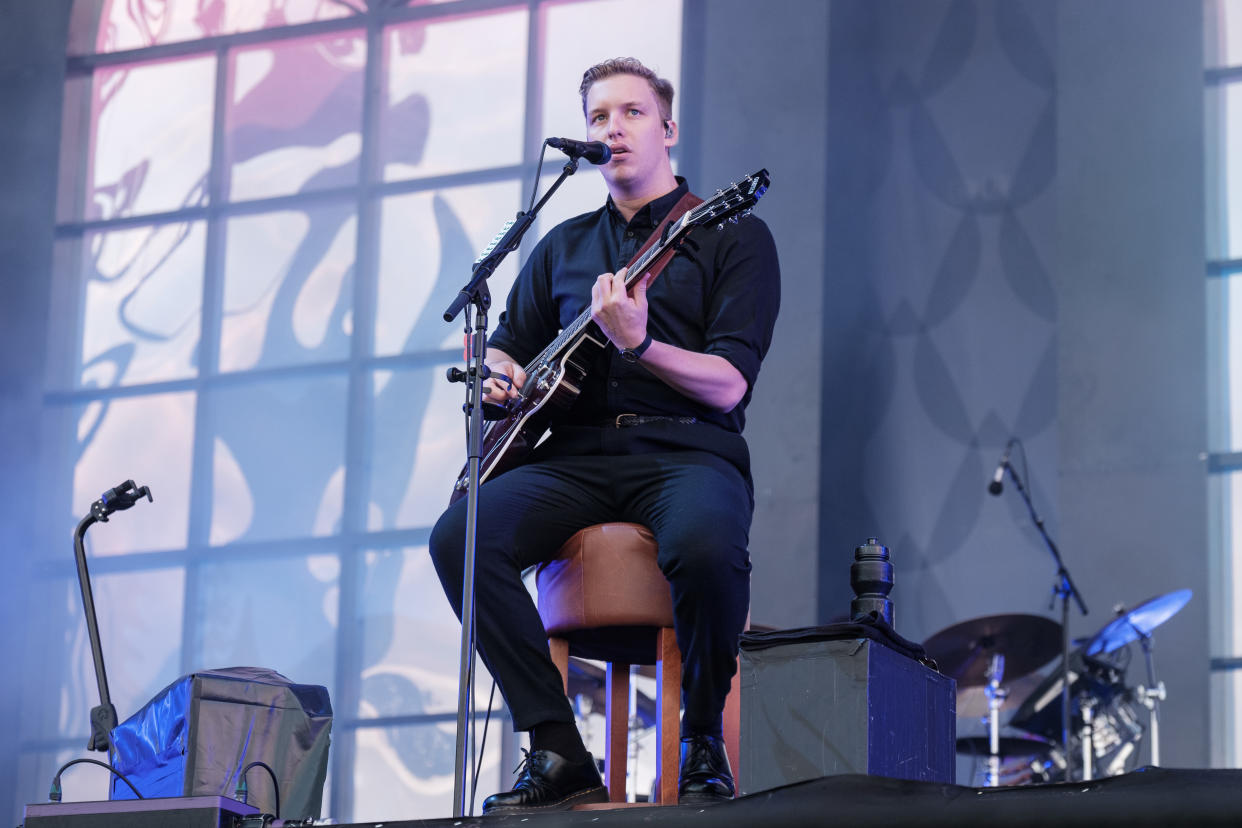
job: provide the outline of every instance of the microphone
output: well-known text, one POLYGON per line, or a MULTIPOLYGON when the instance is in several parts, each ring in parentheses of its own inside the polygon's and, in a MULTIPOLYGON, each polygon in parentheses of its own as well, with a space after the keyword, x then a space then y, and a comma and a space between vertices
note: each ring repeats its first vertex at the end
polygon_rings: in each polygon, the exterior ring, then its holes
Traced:
POLYGON ((991 480, 988 485, 988 492, 995 496, 1000 495, 1003 490, 1003 479, 1005 471, 1009 465, 1009 457, 1013 442, 1011 439, 1006 445, 1004 453, 997 467, 991 480))
POLYGON ((611 150, 605 143, 596 141, 585 142, 564 138, 549 138, 544 141, 547 145, 560 150, 572 158, 582 158, 595 165, 601 165, 607 163, 613 154, 611 150))

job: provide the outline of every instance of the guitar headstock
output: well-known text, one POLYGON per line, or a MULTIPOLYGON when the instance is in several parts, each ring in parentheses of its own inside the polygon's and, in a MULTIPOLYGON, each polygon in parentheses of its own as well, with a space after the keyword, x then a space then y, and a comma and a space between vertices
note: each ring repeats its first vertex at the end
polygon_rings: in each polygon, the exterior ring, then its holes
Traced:
POLYGON ((720 229, 725 222, 735 223, 741 218, 750 214, 756 204, 766 191, 770 182, 768 170, 762 169, 723 189, 717 191, 714 197, 706 201, 687 214, 687 225, 713 225, 720 229))

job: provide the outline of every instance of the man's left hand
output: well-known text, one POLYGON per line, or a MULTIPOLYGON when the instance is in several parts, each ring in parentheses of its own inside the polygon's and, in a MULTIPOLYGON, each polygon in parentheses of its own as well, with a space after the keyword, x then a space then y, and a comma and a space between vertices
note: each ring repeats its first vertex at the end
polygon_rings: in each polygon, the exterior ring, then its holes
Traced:
POLYGON ((652 277, 649 273, 634 284, 632 296, 626 290, 626 267, 614 274, 606 273, 599 276, 592 288, 592 318, 600 327, 607 338, 620 350, 637 347, 646 339, 648 308, 646 293, 652 277))

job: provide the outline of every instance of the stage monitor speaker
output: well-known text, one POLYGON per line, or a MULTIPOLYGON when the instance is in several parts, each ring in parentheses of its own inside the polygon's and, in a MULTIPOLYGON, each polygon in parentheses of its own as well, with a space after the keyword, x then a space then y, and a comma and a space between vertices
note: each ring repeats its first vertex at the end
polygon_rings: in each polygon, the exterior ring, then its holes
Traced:
POLYGON ((875 641, 860 639, 802 641, 750 650, 744 644, 741 654, 741 754, 739 782, 742 793, 748 794, 827 775, 860 773, 909 780, 952 783, 955 775, 955 682, 934 670, 875 641))
MULTIPOLYGON (((257 761, 269 766, 278 781, 281 819, 319 818, 327 767, 332 713, 327 691, 323 686, 295 684, 277 672, 265 668, 237 667, 193 673, 172 683, 136 713, 113 730, 114 768, 126 776, 144 797, 234 796, 241 773, 257 761)), ((246 775, 250 803, 267 813, 276 814, 272 781, 264 767, 253 766, 246 775)), ((114 776, 110 794, 111 800, 133 800, 129 787, 114 776)))

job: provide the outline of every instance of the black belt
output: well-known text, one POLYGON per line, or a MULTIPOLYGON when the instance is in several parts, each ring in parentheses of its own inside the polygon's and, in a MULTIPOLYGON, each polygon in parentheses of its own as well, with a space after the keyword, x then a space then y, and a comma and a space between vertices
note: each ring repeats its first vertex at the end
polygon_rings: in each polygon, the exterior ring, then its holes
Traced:
POLYGON ((601 426, 608 427, 625 428, 653 422, 674 422, 684 424, 693 424, 699 421, 695 418, 686 416, 642 415, 629 413, 618 414, 615 418, 602 421, 601 426))

